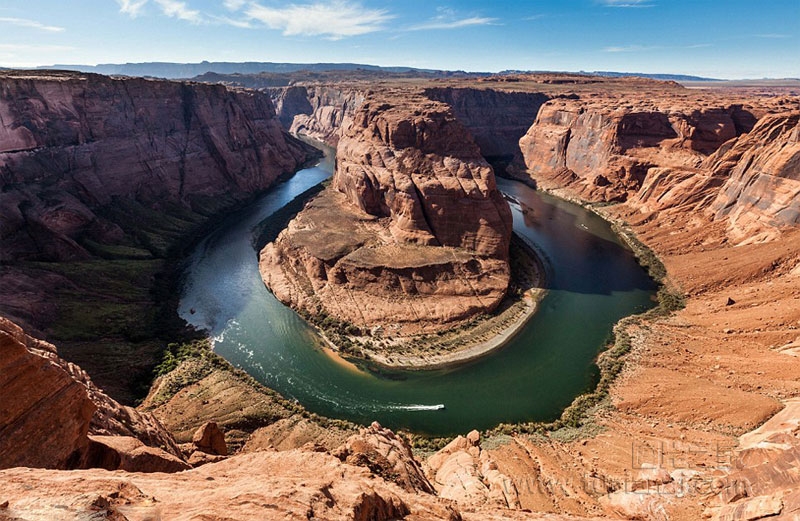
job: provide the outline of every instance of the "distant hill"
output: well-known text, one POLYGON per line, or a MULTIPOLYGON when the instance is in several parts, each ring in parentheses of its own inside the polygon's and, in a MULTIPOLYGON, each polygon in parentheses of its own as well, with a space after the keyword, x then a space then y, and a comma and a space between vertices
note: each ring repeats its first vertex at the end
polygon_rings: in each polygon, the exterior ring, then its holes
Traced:
POLYGON ((434 73, 439 71, 406 67, 384 67, 371 65, 350 63, 313 63, 309 64, 262 62, 212 62, 204 61, 200 63, 182 63, 160 62, 88 65, 62 64, 37 67, 41 69, 54 69, 96 73, 111 75, 144 76, 173 79, 193 78, 207 73, 228 74, 288 73, 300 71, 318 72, 323 71, 353 71, 357 70, 396 73, 406 73, 410 72, 425 73, 434 73))
POLYGON ((254 74, 243 74, 239 73, 225 74, 211 72, 190 78, 194 81, 213 83, 220 83, 258 89, 263 88, 287 86, 295 82, 331 82, 360 80, 361 81, 375 81, 391 79, 412 79, 455 78, 488 76, 488 73, 481 73, 473 74, 460 71, 441 71, 429 72, 419 69, 415 69, 405 72, 394 72, 383 69, 379 70, 358 68, 321 71, 298 70, 293 72, 262 72, 254 74))
MULTIPOLYGON (((462 71, 448 71, 407 67, 386 67, 366 64, 348 63, 306 63, 246 62, 212 62, 204 61, 199 63, 150 62, 140 63, 85 65, 77 64, 58 64, 50 66, 41 66, 37 69, 54 69, 98 73, 108 75, 120 75, 177 79, 189 79, 210 74, 228 75, 287 74, 303 71, 313 73, 358 71, 362 74, 370 73, 377 74, 383 73, 415 75, 460 76, 484 76, 492 73, 469 73, 462 71)), ((724 81, 719 79, 696 76, 676 74, 657 74, 603 71, 579 71, 578 74, 608 77, 640 77, 659 80, 683 82, 701 82, 724 81)), ((535 71, 507 70, 497 74, 506 75, 524 73, 550 73, 554 71, 535 71)))
POLYGON ((587 72, 581 71, 581 73, 606 77, 640 77, 659 80, 683 82, 686 81, 702 81, 706 82, 711 81, 725 81, 718 79, 688 75, 674 74, 658 74, 636 73, 605 71, 599 71, 587 72))

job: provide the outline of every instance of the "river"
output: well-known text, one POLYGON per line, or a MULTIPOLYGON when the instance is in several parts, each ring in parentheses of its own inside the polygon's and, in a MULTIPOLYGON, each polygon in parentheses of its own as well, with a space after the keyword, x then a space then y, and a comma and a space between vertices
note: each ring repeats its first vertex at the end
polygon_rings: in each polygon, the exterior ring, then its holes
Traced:
POLYGON ((554 420, 575 397, 595 386, 599 374, 594 362, 616 320, 652 307, 656 286, 604 220, 579 206, 545 195, 517 182, 498 179, 498 186, 511 200, 515 232, 534 245, 544 256, 548 272, 548 292, 534 317, 505 346, 490 355, 454 368, 424 371, 400 371, 378 374, 356 369, 325 353, 315 332, 295 312, 278 302, 262 283, 258 270, 258 254, 253 247, 253 228, 299 194, 329 177, 333 166, 330 158, 316 167, 302 170, 229 218, 200 243, 188 260, 178 313, 191 324, 210 332, 216 352, 260 381, 318 414, 366 423, 376 420, 383 425, 433 435, 450 435, 494 426, 501 422, 554 420))

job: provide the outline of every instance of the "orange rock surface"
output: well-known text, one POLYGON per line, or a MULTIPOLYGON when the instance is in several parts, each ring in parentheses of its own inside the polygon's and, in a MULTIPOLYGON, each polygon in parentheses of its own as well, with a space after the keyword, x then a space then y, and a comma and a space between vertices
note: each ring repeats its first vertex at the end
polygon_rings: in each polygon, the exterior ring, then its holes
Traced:
POLYGON ((367 330, 381 325, 392 334, 437 330, 495 308, 506 294, 510 274, 507 260, 511 229, 511 212, 495 184, 493 172, 464 128, 445 105, 420 98, 408 99, 389 97, 369 99, 361 105, 339 140, 336 171, 331 188, 308 204, 284 232, 261 252, 260 269, 265 283, 281 301, 312 314, 330 316, 367 330))
MULTIPOLYGON (((316 437, 337 446, 340 436, 293 416, 252 435, 244 453, 175 475, 96 470, 68 471, 15 468, 0 471, 0 519, 85 519, 90 514, 115 519, 276 519, 543 519, 732 520, 795 519, 800 511, 798 409, 800 362, 800 233, 797 229, 798 139, 798 103, 795 98, 753 97, 742 91, 688 91, 675 85, 639 80, 602 80, 582 76, 552 75, 546 77, 486 78, 481 85, 506 91, 541 92, 554 99, 544 104, 518 147, 526 165, 515 173, 570 198, 619 203, 594 207, 654 250, 665 264, 668 284, 686 297, 686 306, 667 316, 651 316, 629 324, 630 354, 607 399, 572 426, 550 433, 483 438, 476 432, 460 437, 419 463, 398 436, 374 425, 329 451, 313 443, 316 437), (269 446, 292 449, 282 452, 259 450, 269 446), (303 451, 290 447, 312 441, 303 451)), ((458 116, 437 101, 415 119, 389 117, 398 106, 361 108, 358 132, 349 127, 342 136, 342 169, 332 189, 305 209, 263 259, 288 271, 270 283, 297 302, 327 292, 323 275, 391 288, 389 270, 456 271, 430 251, 452 251, 464 267, 474 258, 503 263, 500 211, 471 233, 437 233, 436 225, 402 183, 426 167, 447 174, 421 183, 433 202, 450 181, 459 180, 486 206, 494 198, 485 165, 469 144, 437 129, 458 127, 458 116)), ((105 441, 130 457, 143 447, 123 436, 159 436, 158 421, 101 399, 80 370, 57 359, 54 349, 3 322, 0 381, 0 454, 7 463, 64 467, 103 428, 116 439, 105 441), (58 419, 57 430, 47 428, 50 417, 58 419)), ((164 410, 178 417, 182 403, 196 402, 199 382, 179 392, 164 410)), ((202 403, 188 420, 177 422, 188 436, 207 419, 202 403)), ((415 291, 423 294, 429 279, 415 277, 415 291)), ((468 106, 461 91, 448 97, 468 106)), ((325 114, 320 104, 310 114, 325 114)))

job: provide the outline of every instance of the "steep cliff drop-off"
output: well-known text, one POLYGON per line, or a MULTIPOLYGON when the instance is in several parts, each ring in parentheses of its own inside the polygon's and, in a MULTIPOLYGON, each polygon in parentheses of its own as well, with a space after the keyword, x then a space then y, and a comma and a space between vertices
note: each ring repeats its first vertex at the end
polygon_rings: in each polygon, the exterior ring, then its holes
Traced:
POLYGON ((306 136, 334 147, 337 145, 341 131, 358 108, 362 104, 369 89, 367 84, 359 86, 355 85, 299 85, 266 89, 272 99, 282 125, 293 134, 306 136))
POLYGON ((262 250, 260 268, 266 285, 283 301, 312 315, 333 317, 365 331, 381 326, 390 336, 432 332, 494 309, 505 296, 509 281, 508 251, 511 232, 511 212, 495 185, 494 176, 466 129, 456 120, 448 106, 415 96, 405 99, 375 97, 364 102, 339 140, 336 171, 331 187, 311 202, 275 241, 262 250))
POLYGON ((123 230, 111 220, 94 212, 120 200, 135 202, 148 208, 165 209, 172 205, 191 209, 200 208, 212 197, 227 196, 245 198, 269 186, 281 174, 294 171, 306 156, 306 149, 282 131, 268 97, 254 92, 229 90, 221 86, 135 79, 117 80, 101 76, 67 73, 29 74, 3 73, 0 96, 0 179, 3 185, 2 261, 79 259, 92 256, 79 242, 83 238, 109 244, 122 242, 123 230))
POLYGON ((19 466, 69 469, 74 468, 101 467, 113 470, 120 468, 132 471, 153 471, 172 472, 189 468, 172 436, 153 415, 120 405, 97 388, 82 369, 61 359, 52 344, 28 336, 15 324, 0 316, 0 387, 3 397, 0 407, 0 468, 19 466), (124 440, 128 448, 121 449, 109 439, 124 440))
POLYGON ((612 409, 594 419, 605 432, 584 442, 552 442, 526 451, 540 462, 564 459, 577 463, 579 471, 558 479, 566 483, 582 475, 603 476, 598 488, 612 492, 599 500, 605 509, 627 518, 652 519, 791 519, 797 515, 796 473, 791 469, 798 444, 794 418, 798 388, 797 325, 800 318, 800 302, 797 298, 800 239, 797 228, 797 180, 800 175, 797 98, 765 97, 743 99, 737 91, 692 92, 646 99, 632 92, 623 105, 609 96, 605 105, 598 99, 548 101, 521 143, 529 177, 540 186, 577 200, 605 202, 592 207, 647 245, 664 261, 667 284, 686 298, 672 303, 674 314, 631 324, 627 330, 631 351, 626 368, 611 390, 612 409), (755 434, 737 437, 762 423, 786 405, 762 438, 755 434), (622 204, 607 205, 608 200, 625 200, 622 204))
POLYGON ((715 177, 728 178, 710 207, 716 220, 728 220, 728 235, 737 242, 750 241, 756 242, 780 236, 770 232, 772 228, 796 227, 800 223, 800 112, 770 115, 761 119, 749 134, 738 138, 728 150, 721 150, 705 162, 715 177))
POLYGON ((0 269, 0 312, 32 330, 60 342, 65 358, 81 364, 112 396, 129 403, 147 393, 142 387, 163 349, 165 330, 176 327, 171 310, 157 311, 171 295, 168 258, 192 239, 213 216, 247 200, 271 185, 280 175, 294 172, 314 152, 282 130, 268 95, 252 91, 226 89, 222 86, 129 78, 117 79, 97 75, 60 72, 11 71, 0 74, 0 269), (103 346, 93 341, 105 337, 103 346), (119 366, 130 369, 120 375, 119 366))
POLYGON ((660 214, 664 217, 690 213, 694 219, 708 220, 725 224, 725 239, 738 244, 763 242, 779 238, 782 232, 797 225, 800 220, 799 196, 800 192, 800 132, 799 128, 800 112, 791 111, 763 116, 751 131, 725 143, 695 168, 655 167, 649 170, 639 191, 631 198, 629 205, 645 213, 660 214))
POLYGON ((728 100, 682 100, 678 97, 656 98, 611 96, 604 98, 553 99, 543 105, 535 122, 519 142, 527 172, 538 182, 554 187, 569 186, 572 191, 589 200, 623 200, 639 189, 650 167, 698 168, 705 157, 715 151, 725 142, 751 130, 756 121, 755 108, 732 103, 728 100))
MULTIPOLYGON (((469 131, 484 158, 496 167, 503 167, 520 158, 519 140, 532 125, 541 106, 554 96, 540 92, 527 92, 504 88, 481 88, 458 86, 410 88, 403 89, 450 106, 456 119, 469 131)), ((271 96, 281 123, 290 133, 304 135, 336 147, 340 135, 367 95, 375 91, 374 87, 367 83, 342 83, 298 85, 265 89, 271 96)))
POLYGON ((521 157, 519 141, 533 123, 541 107, 551 96, 538 92, 509 91, 497 89, 486 89, 445 87, 425 89, 424 93, 428 98, 448 104, 458 119, 471 133, 482 154, 495 168, 502 168, 521 157))

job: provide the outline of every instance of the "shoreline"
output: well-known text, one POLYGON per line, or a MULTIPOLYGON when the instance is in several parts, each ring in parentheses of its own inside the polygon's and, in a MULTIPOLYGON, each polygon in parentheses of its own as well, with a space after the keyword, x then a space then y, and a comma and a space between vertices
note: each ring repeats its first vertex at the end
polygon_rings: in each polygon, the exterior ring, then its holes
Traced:
MULTIPOLYGON (((516 248, 533 269, 523 274, 512 272, 512 285, 526 283, 529 287, 525 288, 520 296, 513 296, 511 290, 500 306, 505 308, 495 314, 483 317, 466 330, 448 333, 436 341, 441 343, 464 342, 457 349, 443 353, 420 353, 419 349, 409 354, 400 354, 393 350, 392 351, 368 349, 360 345, 362 356, 354 355, 344 355, 340 349, 320 327, 313 326, 326 346, 322 350, 338 363, 375 370, 402 371, 420 371, 442 369, 459 366, 485 357, 502 348, 522 330, 539 308, 539 304, 546 294, 547 272, 544 261, 534 247, 530 246, 520 237, 515 235, 516 248), (504 325, 499 332, 491 331, 500 325, 504 325), (493 333, 489 339, 480 339, 488 333, 493 333)), ((437 336, 429 334, 404 338, 393 347, 406 347, 417 345, 437 336)))

